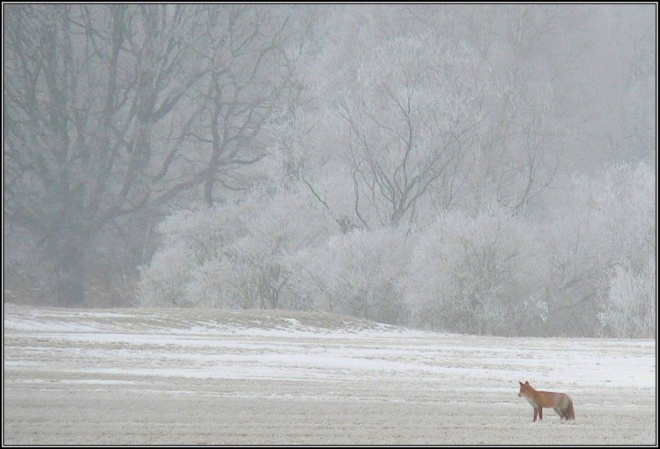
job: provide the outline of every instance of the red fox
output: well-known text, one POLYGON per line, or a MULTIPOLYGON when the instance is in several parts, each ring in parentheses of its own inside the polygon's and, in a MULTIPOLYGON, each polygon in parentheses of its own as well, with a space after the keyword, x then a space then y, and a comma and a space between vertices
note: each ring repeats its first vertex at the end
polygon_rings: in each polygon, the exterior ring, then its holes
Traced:
POLYGON ((520 386, 519 397, 523 397, 531 404, 534 409, 534 413, 533 422, 535 422, 538 414, 539 419, 542 420, 543 412, 543 408, 553 408, 556 413, 560 416, 560 422, 564 419, 568 420, 575 419, 574 409, 572 400, 567 394, 542 391, 535 390, 527 380, 525 383, 519 382, 520 386))

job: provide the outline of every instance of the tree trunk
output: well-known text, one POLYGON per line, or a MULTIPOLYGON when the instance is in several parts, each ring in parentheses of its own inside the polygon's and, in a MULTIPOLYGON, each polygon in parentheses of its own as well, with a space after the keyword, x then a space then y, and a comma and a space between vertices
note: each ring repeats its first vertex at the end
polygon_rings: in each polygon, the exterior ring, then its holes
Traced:
POLYGON ((49 252, 49 256, 53 269, 54 282, 56 297, 56 304, 61 307, 82 307, 85 305, 86 271, 84 249, 87 241, 79 236, 70 236, 62 241, 53 243, 49 252))
POLYGON ((57 281, 57 305, 63 307, 83 307, 85 300, 85 270, 81 259, 79 260, 65 260, 60 268, 57 281))

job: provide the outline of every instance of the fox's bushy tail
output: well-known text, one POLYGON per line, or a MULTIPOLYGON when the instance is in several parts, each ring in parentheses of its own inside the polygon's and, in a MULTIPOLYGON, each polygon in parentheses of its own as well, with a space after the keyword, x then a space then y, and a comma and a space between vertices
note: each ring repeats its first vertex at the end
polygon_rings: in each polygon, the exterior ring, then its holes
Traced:
POLYGON ((573 402, 571 398, 569 398, 568 401, 568 406, 566 415, 566 419, 569 420, 575 420, 575 415, 573 402))

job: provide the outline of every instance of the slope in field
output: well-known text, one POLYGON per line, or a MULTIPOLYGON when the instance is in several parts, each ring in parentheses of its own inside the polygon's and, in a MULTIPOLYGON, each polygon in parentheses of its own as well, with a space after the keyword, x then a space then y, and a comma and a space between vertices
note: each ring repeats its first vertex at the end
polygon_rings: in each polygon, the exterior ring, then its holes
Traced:
POLYGON ((4 328, 20 330, 87 332, 91 331, 112 332, 156 332, 166 330, 173 332, 217 331, 222 332, 271 331, 309 332, 320 333, 327 332, 402 331, 402 328, 350 317, 321 312, 308 312, 258 309, 235 311, 216 309, 176 309, 172 308, 154 309, 75 309, 41 308, 4 304, 4 328))

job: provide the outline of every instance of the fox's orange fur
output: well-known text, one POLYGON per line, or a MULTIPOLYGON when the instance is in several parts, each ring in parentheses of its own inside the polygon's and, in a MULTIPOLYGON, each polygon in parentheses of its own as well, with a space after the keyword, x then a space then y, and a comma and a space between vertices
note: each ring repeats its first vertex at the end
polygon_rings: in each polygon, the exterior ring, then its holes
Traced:
POLYGON ((567 394, 542 391, 535 390, 527 380, 525 383, 519 382, 520 386, 519 397, 523 397, 531 404, 534 409, 534 413, 533 422, 535 422, 538 416, 542 421, 543 412, 543 408, 553 408, 556 413, 560 416, 560 422, 564 419, 571 420, 575 419, 574 409, 572 400, 567 394))

